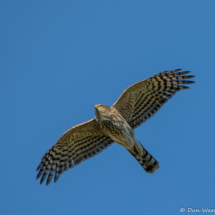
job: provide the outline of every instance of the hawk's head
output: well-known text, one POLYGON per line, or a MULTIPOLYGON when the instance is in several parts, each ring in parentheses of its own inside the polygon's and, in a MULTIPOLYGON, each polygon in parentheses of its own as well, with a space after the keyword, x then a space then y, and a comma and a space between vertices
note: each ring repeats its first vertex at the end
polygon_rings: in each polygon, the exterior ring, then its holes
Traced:
POLYGON ((101 104, 97 104, 96 106, 95 104, 95 109, 96 119, 99 124, 100 124, 101 120, 104 120, 108 118, 111 111, 111 108, 107 106, 101 104))

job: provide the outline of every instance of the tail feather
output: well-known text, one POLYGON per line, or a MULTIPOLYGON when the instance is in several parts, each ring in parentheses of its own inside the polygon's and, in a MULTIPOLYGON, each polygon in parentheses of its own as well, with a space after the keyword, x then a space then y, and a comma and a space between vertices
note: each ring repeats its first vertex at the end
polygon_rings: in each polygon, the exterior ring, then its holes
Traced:
POLYGON ((129 151, 133 156, 140 164, 144 169, 147 173, 154 173, 158 168, 159 170, 159 164, 157 160, 143 147, 143 154, 141 157, 139 154, 135 154, 130 151, 129 151))

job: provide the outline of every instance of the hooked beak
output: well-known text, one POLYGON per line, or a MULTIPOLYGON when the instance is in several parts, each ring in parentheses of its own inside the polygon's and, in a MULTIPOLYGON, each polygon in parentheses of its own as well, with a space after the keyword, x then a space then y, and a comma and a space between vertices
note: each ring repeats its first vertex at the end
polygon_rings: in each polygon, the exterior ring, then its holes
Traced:
POLYGON ((95 105, 95 113, 97 122, 100 123, 100 117, 98 109, 98 105, 95 105))

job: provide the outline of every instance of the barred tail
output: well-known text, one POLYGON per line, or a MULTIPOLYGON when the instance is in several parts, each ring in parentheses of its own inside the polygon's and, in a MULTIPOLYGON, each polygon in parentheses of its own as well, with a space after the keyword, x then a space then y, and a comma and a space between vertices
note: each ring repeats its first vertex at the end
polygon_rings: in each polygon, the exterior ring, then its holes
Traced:
POLYGON ((159 170, 159 164, 155 158, 143 147, 143 156, 139 156, 138 154, 135 154, 130 151, 129 151, 140 164, 144 169, 147 173, 154 173, 158 168, 159 170))

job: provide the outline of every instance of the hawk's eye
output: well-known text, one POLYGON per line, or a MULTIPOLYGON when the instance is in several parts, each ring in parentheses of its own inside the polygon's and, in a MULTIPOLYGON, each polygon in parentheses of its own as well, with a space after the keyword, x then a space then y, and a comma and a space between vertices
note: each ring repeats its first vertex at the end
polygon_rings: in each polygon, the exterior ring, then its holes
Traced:
POLYGON ((103 108, 105 106, 101 105, 100 104, 100 108, 103 108))

